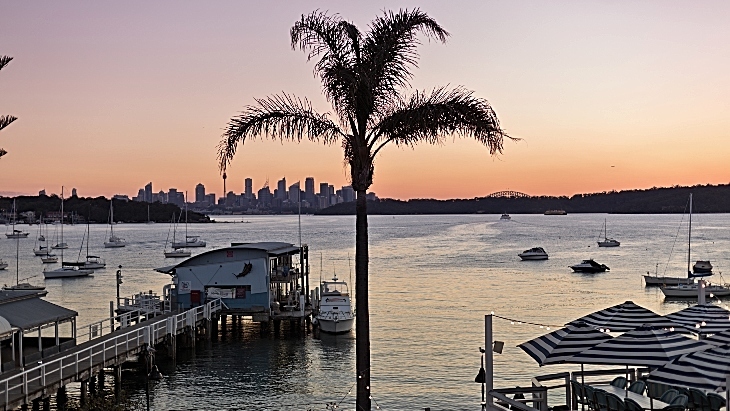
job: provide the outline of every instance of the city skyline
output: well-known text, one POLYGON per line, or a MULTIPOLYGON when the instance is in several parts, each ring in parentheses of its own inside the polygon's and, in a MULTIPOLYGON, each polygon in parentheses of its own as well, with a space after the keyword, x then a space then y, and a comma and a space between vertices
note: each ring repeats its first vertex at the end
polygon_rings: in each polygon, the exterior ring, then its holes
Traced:
MULTIPOLYGON (((230 2, 181 4, 164 2, 95 5, 73 1, 43 6, 25 2, 9 3, 0 19, 1 53, 15 58, 0 74, 0 113, 19 117, 0 134, 0 146, 9 152, 0 161, 0 192, 5 195, 28 194, 74 186, 90 196, 135 193, 138 183, 155 174, 160 187, 193 187, 200 182, 220 193, 224 184, 217 168, 216 148, 226 122, 252 100, 284 91, 310 100, 319 112, 331 112, 305 54, 291 50, 288 34, 293 21, 315 9, 329 10, 362 25, 386 9, 420 7, 453 34, 445 45, 425 41, 418 49, 421 57, 410 91, 458 84, 489 100, 508 133, 523 140, 505 143, 504 153, 494 159, 476 142, 444 136, 444 146, 385 149, 379 156, 372 190, 385 198, 469 198, 509 189, 536 195, 561 195, 663 186, 728 183, 730 174, 726 165, 730 152, 728 106, 730 59, 724 51, 730 32, 724 18, 730 10, 725 2, 590 2, 562 1, 549 4, 462 2, 459 7, 432 1, 405 1, 397 5, 359 4, 319 1, 303 4, 230 2)), ((297 176, 316 175, 336 186, 349 185, 341 147, 310 143, 286 144, 264 140, 247 142, 227 171, 229 184, 249 176, 258 182, 275 175, 297 176)))

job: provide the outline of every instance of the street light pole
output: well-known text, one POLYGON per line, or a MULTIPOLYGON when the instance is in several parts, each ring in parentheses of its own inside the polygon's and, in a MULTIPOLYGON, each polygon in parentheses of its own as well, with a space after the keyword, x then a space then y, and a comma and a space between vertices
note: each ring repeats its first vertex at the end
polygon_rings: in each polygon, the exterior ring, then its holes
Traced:
POLYGON ((116 292, 117 310, 119 310, 120 292, 120 285, 123 283, 122 278, 122 273, 121 268, 122 270, 122 265, 118 265, 118 269, 116 272, 116 292))

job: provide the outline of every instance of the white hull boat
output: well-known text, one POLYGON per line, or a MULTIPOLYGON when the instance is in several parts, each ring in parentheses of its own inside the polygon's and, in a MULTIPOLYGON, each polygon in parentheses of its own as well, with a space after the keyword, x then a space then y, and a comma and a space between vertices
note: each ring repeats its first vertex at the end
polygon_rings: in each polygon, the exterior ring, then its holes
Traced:
POLYGON ((165 251, 164 254, 166 258, 180 258, 189 257, 191 256, 191 252, 183 249, 175 249, 172 251, 165 251))
MULTIPOLYGON (((661 289, 665 296, 665 297, 676 298, 697 298, 699 293, 698 284, 689 284, 691 285, 668 286, 661 289)), ((721 297, 730 296, 730 287, 719 285, 706 285, 704 288, 704 293, 706 297, 721 297)))
POLYGON ((336 334, 349 332, 353 329, 354 319, 347 283, 343 281, 338 281, 337 277, 333 277, 332 281, 324 281, 320 286, 320 294, 319 309, 315 318, 316 324, 323 332, 336 334))
POLYGON ((97 256, 93 256, 87 255, 86 260, 81 268, 94 270, 95 269, 101 269, 105 268, 106 264, 104 260, 101 258, 97 256))
POLYGON ((42 263, 47 264, 53 263, 57 263, 58 262, 58 258, 57 257, 52 255, 48 255, 41 258, 42 263))
POLYGON ((597 243, 599 247, 616 247, 620 246, 620 242, 614 239, 610 238, 607 237, 607 229, 606 220, 604 220, 604 240, 602 241, 598 241, 597 243))
POLYGON ((49 279, 60 278, 64 278, 83 277, 91 275, 94 271, 90 269, 86 269, 75 266, 64 265, 58 269, 52 270, 48 270, 43 272, 45 278, 49 279))
POLYGON ((8 264, 4 262, 4 261, 0 259, 0 270, 4 270, 7 269, 8 265, 8 264))
POLYGON ((45 286, 36 286, 29 283, 18 283, 18 284, 11 286, 4 285, 2 288, 3 291, 41 291, 45 290, 45 286))
POLYGON ((186 241, 182 242, 173 242, 172 245, 173 248, 181 248, 202 247, 206 247, 206 241, 199 240, 198 236, 187 236, 186 241))
POLYGON ((535 247, 528 250, 526 250, 517 255, 523 260, 547 260, 549 256, 545 250, 541 247, 535 247))
POLYGON ((7 233, 5 234, 8 240, 9 239, 18 239, 27 238, 29 235, 29 233, 26 233, 19 230, 13 230, 13 233, 7 233))
POLYGON ((600 264, 596 262, 592 259, 587 259, 589 260, 584 260, 579 264, 574 265, 569 267, 575 272, 593 273, 604 272, 610 270, 610 268, 604 264, 600 264))
POLYGON ((32 250, 34 251, 35 256, 43 256, 52 255, 54 254, 50 252, 49 248, 44 246, 41 246, 37 249, 32 250))
POLYGON ((122 238, 115 236, 113 230, 114 225, 115 225, 113 213, 113 198, 110 202, 110 236, 108 241, 104 242, 104 248, 120 248, 126 246, 126 241, 122 238))
POLYGON ((53 249, 67 249, 69 248, 67 243, 63 242, 65 243, 59 243, 51 247, 53 249))
POLYGON ((508 221, 511 220, 511 216, 508 214, 505 213, 501 215, 500 220, 504 221, 508 221))
POLYGON ((657 276, 653 276, 646 274, 648 275, 644 275, 645 286, 663 286, 661 285, 670 286, 686 285, 694 283, 692 279, 685 277, 679 277, 657 276))

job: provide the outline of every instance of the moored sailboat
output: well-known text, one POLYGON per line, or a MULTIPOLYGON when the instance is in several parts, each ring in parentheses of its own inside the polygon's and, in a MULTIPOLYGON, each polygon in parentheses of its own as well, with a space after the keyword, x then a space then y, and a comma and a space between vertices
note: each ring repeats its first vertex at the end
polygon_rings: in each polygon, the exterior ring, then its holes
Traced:
POLYGON ((118 248, 126 246, 126 241, 122 238, 114 235, 114 231, 113 230, 114 226, 113 203, 113 198, 110 201, 110 236, 108 241, 104 242, 105 248, 118 248))

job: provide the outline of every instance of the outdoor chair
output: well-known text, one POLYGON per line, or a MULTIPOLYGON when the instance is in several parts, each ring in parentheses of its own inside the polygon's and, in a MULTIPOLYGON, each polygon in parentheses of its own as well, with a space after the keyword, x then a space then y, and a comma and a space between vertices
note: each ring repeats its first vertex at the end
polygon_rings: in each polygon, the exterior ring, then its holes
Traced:
POLYGON ((679 394, 668 404, 673 405, 680 405, 685 408, 687 408, 688 404, 688 398, 687 396, 683 394, 679 394))
POLYGON ((690 409, 694 409, 694 404, 692 403, 690 394, 688 389, 683 387, 675 387, 680 394, 681 395, 683 395, 687 397, 686 403, 684 404, 686 408, 690 409))
POLYGON ((624 389, 626 388, 627 380, 625 377, 620 377, 620 376, 615 378, 611 381, 610 385, 618 387, 624 389))
POLYGON ((626 408, 622 398, 612 393, 607 393, 606 395, 607 405, 608 411, 626 411, 626 408))
POLYGON ((646 383, 643 381, 634 381, 628 388, 628 390, 635 393, 644 395, 643 394, 644 392, 646 387, 646 383))
POLYGON ((592 410, 596 410, 595 398, 594 393, 595 389, 592 387, 588 385, 583 385, 585 392, 585 398, 589 409, 592 410))
MULTIPOLYGON (((647 395, 652 398, 658 399, 664 395, 668 391, 673 389, 673 387, 669 385, 649 382, 647 385, 647 395)), ((667 403, 670 401, 663 401, 667 403)))
POLYGON ((684 411, 687 409, 682 405, 676 404, 674 405, 670 405, 661 409, 661 411, 684 411))
POLYGON ((571 380, 570 385, 573 397, 577 404, 588 404, 588 401, 586 401, 585 386, 577 381, 571 380))
POLYGON ((637 402, 630 398, 625 398, 624 401, 626 409, 626 411, 644 411, 644 410, 637 402))
POLYGON ((708 392, 707 397, 710 403, 710 407, 712 411, 719 411, 722 406, 723 408, 726 404, 726 399, 722 396, 718 394, 714 393, 709 393, 708 392))
POLYGON ((603 390, 596 388, 594 390, 594 397, 595 411, 607 411, 608 409, 607 401, 606 397, 607 393, 603 390))
POLYGON ((659 399, 660 401, 668 404, 672 402, 672 400, 678 396, 679 394, 678 390, 672 389, 667 390, 669 391, 664 392, 659 399))
POLYGON ((690 395, 690 399, 694 406, 693 408, 697 411, 711 411, 710 403, 708 398, 704 392, 693 388, 689 388, 690 395))

